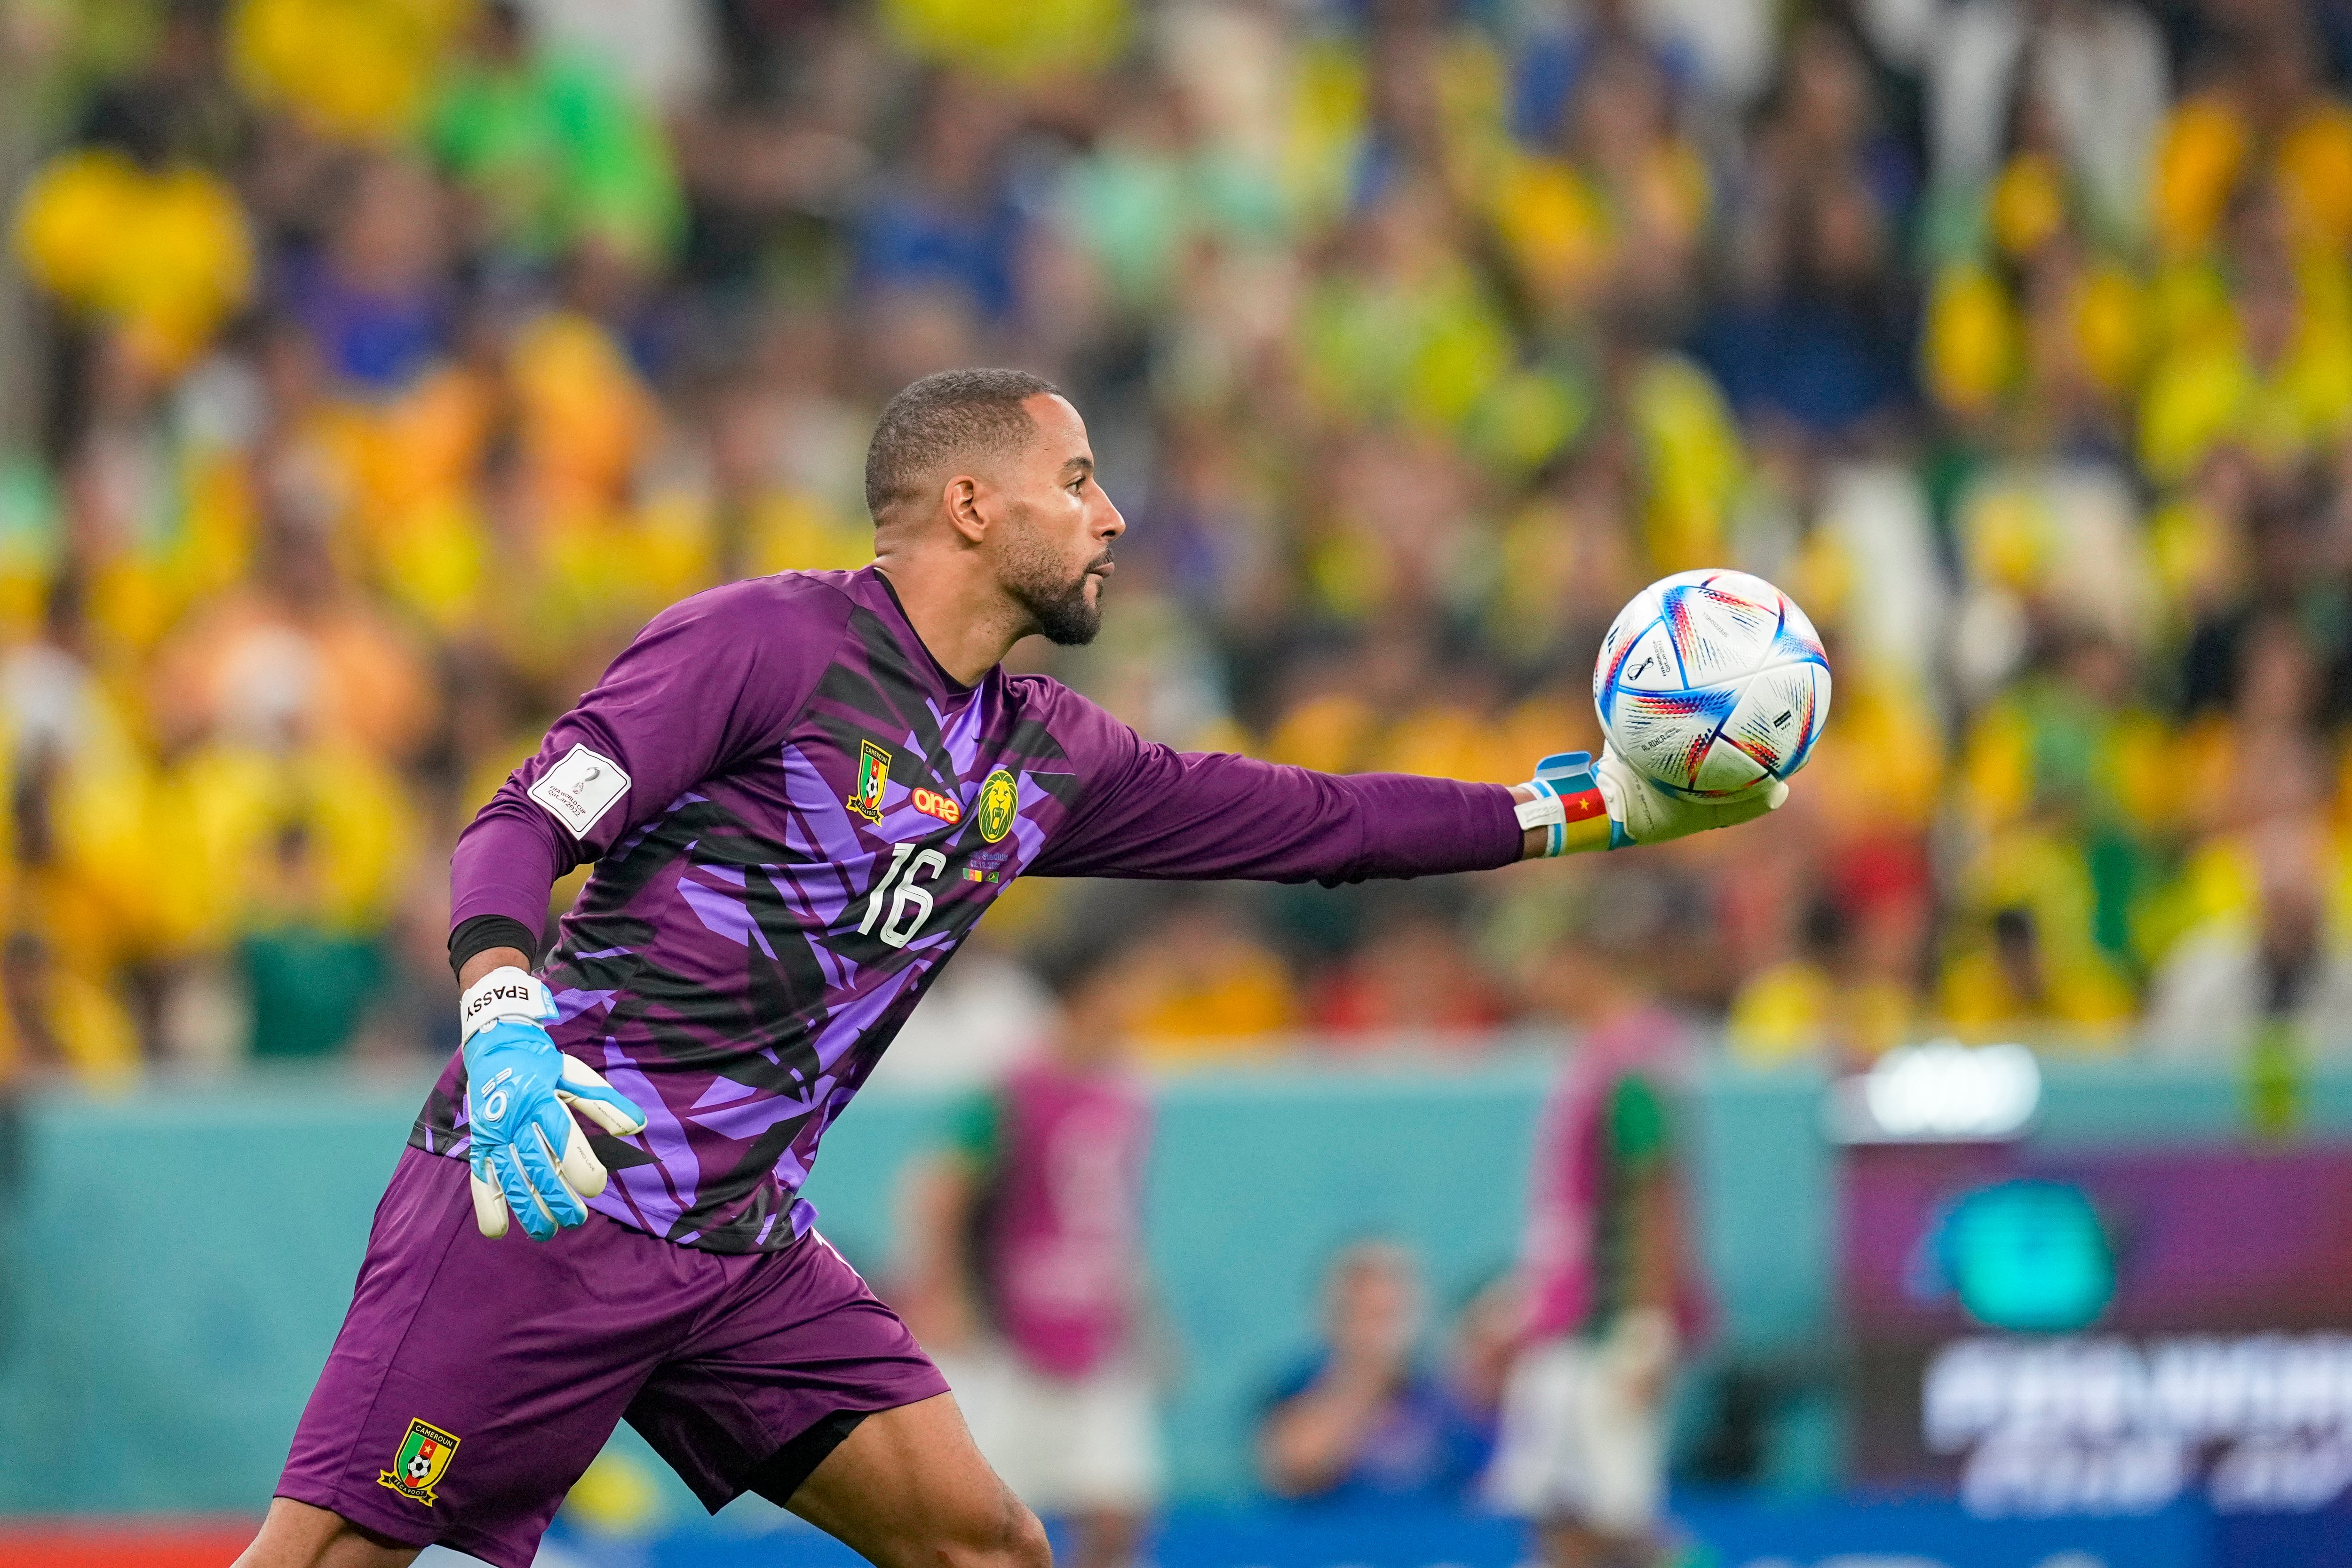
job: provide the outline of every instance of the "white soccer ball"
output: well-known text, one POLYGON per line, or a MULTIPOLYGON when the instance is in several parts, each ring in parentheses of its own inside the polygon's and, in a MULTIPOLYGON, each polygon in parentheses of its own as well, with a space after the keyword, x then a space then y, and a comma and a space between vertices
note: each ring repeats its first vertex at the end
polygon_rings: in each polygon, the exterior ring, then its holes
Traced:
POLYGON ((1670 575, 1643 589, 1619 614, 1601 644, 1594 676, 1595 704, 1603 731, 1628 763, 1663 788, 1685 797, 1713 801, 1735 799, 1791 775, 1804 765, 1828 716, 1832 683, 1819 636, 1801 608, 1770 584, 1741 571, 1703 570, 1670 575))

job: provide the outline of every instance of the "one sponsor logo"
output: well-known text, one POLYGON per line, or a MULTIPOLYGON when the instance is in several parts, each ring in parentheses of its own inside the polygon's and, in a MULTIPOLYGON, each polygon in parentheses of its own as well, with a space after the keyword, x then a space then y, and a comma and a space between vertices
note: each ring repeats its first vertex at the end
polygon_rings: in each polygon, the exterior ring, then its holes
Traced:
POLYGON ((600 818, 629 791, 630 777, 612 760, 577 743, 530 786, 527 795, 561 821, 576 839, 583 838, 600 818))
POLYGON ((1018 803, 1017 789, 1013 772, 1000 766, 986 776, 980 792, 977 804, 977 818, 980 836, 984 842, 994 844, 1003 839, 1010 831, 1016 815, 1018 803))
POLYGON ((878 822, 888 781, 890 752, 870 739, 860 742, 860 755, 856 791, 845 804, 849 809, 871 822, 878 822))
POLYGON ((436 1505, 434 1488, 444 1475, 461 1439, 417 1417, 411 1422, 398 1447, 392 1468, 379 1472, 377 1483, 428 1508, 436 1505))
POLYGON ((910 792, 910 802, 918 811, 929 815, 950 826, 960 823, 962 814, 961 804, 951 796, 918 786, 910 792))

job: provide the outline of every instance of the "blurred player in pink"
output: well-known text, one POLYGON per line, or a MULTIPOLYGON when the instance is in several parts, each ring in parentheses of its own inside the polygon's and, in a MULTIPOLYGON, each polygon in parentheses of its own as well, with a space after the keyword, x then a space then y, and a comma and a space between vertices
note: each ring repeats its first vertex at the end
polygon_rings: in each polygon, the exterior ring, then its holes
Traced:
POLYGON ((1707 1304, 1688 1255, 1675 1111, 1688 1043, 1685 1026, 1656 1002, 1648 971, 1659 955, 1678 950, 1665 888, 1652 879, 1620 876, 1585 889, 1578 927, 1540 954, 1532 968, 1534 1000, 1578 1036, 1571 1054, 1546 1104, 1538 1133, 1522 1266, 1527 1296, 1525 1342, 1506 1382, 1496 1452, 1485 1482, 1491 1504, 1536 1524, 1547 1568, 1648 1568, 1658 1561, 1666 1467, 1666 1399, 1679 1356, 1705 1331, 1707 1304))
POLYGON ((950 1381, 980 1450, 1016 1494, 1038 1512, 1072 1521, 1076 1568, 1126 1568, 1160 1492, 1162 1468, 1146 1293, 1143 1226, 1144 1178, 1154 1120, 1148 1091, 1127 1060, 1134 1000, 1113 949, 1089 946, 1053 968, 1060 1010, 1041 1054, 1015 1068, 999 1090, 974 1098, 960 1120, 955 1147, 920 1183, 907 1318, 950 1381))

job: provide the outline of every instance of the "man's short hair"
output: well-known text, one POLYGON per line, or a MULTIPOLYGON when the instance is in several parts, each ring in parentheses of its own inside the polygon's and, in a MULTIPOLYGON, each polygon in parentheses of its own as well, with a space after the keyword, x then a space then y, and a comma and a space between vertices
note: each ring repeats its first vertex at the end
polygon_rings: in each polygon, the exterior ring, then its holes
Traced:
POLYGON ((869 444, 865 473, 866 500, 870 514, 878 524, 888 506, 918 497, 926 480, 944 467, 975 458, 1001 457, 1020 451, 1035 433, 1036 426, 1022 405, 1039 395, 1059 395, 1059 389, 1038 375, 1014 369, 975 368, 942 371, 919 378, 898 392, 885 406, 869 444))

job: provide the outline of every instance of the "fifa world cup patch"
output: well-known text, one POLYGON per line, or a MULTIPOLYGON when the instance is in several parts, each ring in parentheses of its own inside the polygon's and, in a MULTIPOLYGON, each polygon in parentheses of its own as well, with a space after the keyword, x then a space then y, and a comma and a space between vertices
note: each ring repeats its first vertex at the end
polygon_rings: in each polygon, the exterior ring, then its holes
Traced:
POLYGON ((1003 840, 1011 830, 1018 807, 1017 788, 1013 773, 1007 768, 1000 767, 988 773, 982 786, 977 802, 977 822, 980 837, 986 843, 994 844, 1003 840))
POLYGON ((461 1439, 416 1417, 410 1424, 395 1455, 393 1468, 379 1472, 378 1484, 429 1508, 436 1504, 434 1488, 445 1473, 461 1439))
POLYGON ((891 754, 887 749, 870 740, 860 742, 860 754, 856 793, 845 802, 847 808, 871 822, 878 822, 887 784, 891 754))
POLYGON ((583 839, 595 824, 629 790, 631 780, 616 763, 582 744, 576 744, 529 787, 528 795, 555 816, 576 839, 583 839))

